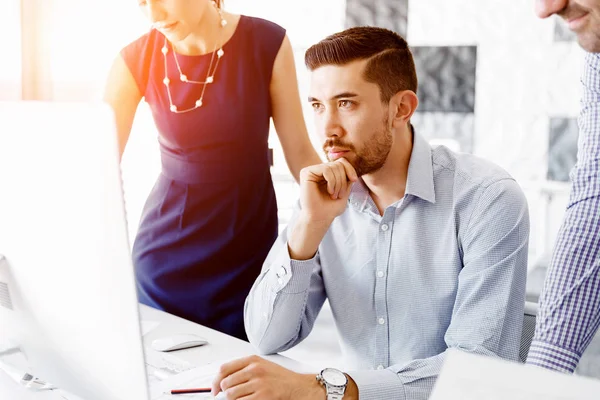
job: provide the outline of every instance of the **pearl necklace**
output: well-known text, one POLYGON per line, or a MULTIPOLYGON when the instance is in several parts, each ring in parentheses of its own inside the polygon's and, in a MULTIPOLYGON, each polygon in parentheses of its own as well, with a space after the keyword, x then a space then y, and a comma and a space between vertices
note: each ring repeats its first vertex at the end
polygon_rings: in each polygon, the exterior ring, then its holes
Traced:
POLYGON ((170 105, 170 111, 173 113, 185 113, 196 109, 202 106, 206 85, 214 82, 214 77, 220 60, 224 54, 222 46, 217 51, 217 46, 223 34, 223 29, 227 24, 227 22, 223 15, 221 10, 214 1, 212 3, 218 11, 220 18, 220 23, 221 29, 219 39, 216 43, 212 52, 211 59, 208 67, 206 79, 203 81, 199 81, 188 79, 187 75, 182 72, 173 44, 168 42, 167 38, 165 37, 164 45, 161 50, 163 54, 165 74, 163 82, 166 87, 170 105), (170 86, 171 81, 168 77, 167 59, 167 55, 169 51, 168 44, 170 44, 181 82, 198 85, 202 85, 202 88, 200 96, 196 101, 194 107, 181 110, 179 110, 177 106, 173 104, 170 86), (216 62, 215 61, 215 54, 217 55, 216 62))

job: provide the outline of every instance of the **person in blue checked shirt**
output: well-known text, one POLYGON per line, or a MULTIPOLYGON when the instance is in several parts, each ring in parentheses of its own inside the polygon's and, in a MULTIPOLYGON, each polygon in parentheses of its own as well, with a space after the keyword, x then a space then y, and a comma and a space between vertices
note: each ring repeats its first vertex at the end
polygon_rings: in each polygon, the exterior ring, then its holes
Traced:
POLYGON ((311 72, 310 103, 313 108, 317 131, 322 137, 328 162, 301 170, 299 204, 289 225, 275 243, 245 303, 245 326, 250 342, 264 355, 288 350, 308 336, 326 297, 330 302, 346 362, 345 372, 328 367, 316 375, 295 373, 256 356, 236 360, 223 365, 213 384, 213 393, 224 391, 228 399, 378 399, 428 399, 448 348, 517 361, 523 320, 529 228, 528 205, 519 185, 502 168, 474 156, 455 153, 443 146, 433 148, 409 123, 418 105, 417 80, 412 55, 405 40, 390 30, 373 27, 355 27, 330 36, 308 49, 304 61, 311 72))
POLYGON ((527 363, 555 370, 569 373, 575 370, 583 353, 590 343, 600 324, 600 0, 536 0, 536 11, 539 17, 545 18, 555 14, 566 20, 570 29, 577 34, 578 41, 582 48, 587 51, 582 77, 583 91, 579 121, 579 137, 577 162, 571 173, 572 188, 568 205, 557 239, 541 296, 534 337, 528 355, 527 363))

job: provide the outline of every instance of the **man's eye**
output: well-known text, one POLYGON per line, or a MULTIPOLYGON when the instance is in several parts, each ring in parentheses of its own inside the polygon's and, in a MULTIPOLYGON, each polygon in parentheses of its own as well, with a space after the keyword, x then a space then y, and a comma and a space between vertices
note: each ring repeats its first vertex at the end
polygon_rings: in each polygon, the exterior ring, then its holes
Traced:
POLYGON ((347 108, 351 106, 353 103, 351 101, 347 100, 340 100, 339 102, 339 106, 343 108, 347 108))
POLYGON ((322 108, 322 104, 318 103, 312 103, 311 105, 314 110, 317 111, 315 110, 320 110, 322 108))

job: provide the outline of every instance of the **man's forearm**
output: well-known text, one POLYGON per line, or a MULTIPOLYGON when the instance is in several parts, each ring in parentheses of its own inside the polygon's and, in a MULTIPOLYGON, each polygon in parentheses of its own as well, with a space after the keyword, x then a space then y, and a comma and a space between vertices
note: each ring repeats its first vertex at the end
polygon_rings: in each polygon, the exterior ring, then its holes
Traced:
POLYGON ((359 398, 359 393, 358 388, 356 384, 352 378, 348 375, 346 373, 346 375, 348 379, 348 383, 343 399, 346 400, 358 400, 359 398))
POLYGON ((311 259, 315 255, 322 240, 330 226, 332 221, 314 221, 301 212, 292 231, 288 240, 288 248, 291 259, 301 261, 311 259))
POLYGON ((597 290, 600 267, 600 259, 597 255, 599 250, 597 234, 594 230, 600 223, 597 211, 600 207, 600 198, 594 197, 578 203, 568 209, 557 238, 557 244, 548 270, 545 284, 541 294, 535 334, 527 359, 528 363, 564 372, 574 372, 581 356, 586 349, 598 328, 600 311, 600 295, 597 290))
MULTIPOLYGON (((302 394, 308 394, 307 399, 314 400, 325 400, 327 395, 325 387, 319 383, 315 378, 316 374, 305 374, 303 378, 306 379, 307 383, 306 387, 303 387, 301 391, 302 394)), ((354 380, 350 376, 346 374, 348 379, 348 383, 342 400, 359 400, 358 388, 354 380)), ((293 398, 301 398, 300 394, 293 398)))
POLYGON ((246 300, 244 312, 245 326, 250 341, 261 353, 268 354, 286 350, 305 338, 313 325, 314 320, 324 301, 325 295, 318 262, 313 256, 319 244, 315 243, 311 254, 303 259, 293 259, 290 254, 288 243, 295 226, 300 226, 296 232, 300 232, 298 243, 304 244, 305 236, 318 235, 320 241, 324 234, 311 230, 314 226, 304 221, 299 211, 292 218, 288 232, 279 236, 265 261, 263 271, 254 284, 246 300))

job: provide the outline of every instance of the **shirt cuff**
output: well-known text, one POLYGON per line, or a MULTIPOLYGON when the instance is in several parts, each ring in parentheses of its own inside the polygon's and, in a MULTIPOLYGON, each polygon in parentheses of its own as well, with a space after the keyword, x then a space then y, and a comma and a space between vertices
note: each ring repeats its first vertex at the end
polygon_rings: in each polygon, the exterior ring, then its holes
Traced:
POLYGON ((576 368, 581 356, 574 352, 552 344, 541 341, 534 340, 530 347, 527 359, 527 364, 533 365, 561 372, 569 373, 573 373, 576 368))
POLYGON ((311 276, 318 264, 316 260, 318 253, 310 259, 301 261, 290 259, 288 250, 286 245, 285 249, 277 259, 271 265, 267 274, 267 279, 271 288, 276 292, 281 292, 290 294, 303 292, 309 289, 311 276))
POLYGON ((378 400, 385 399, 406 400, 406 395, 403 384, 397 374, 390 370, 361 370, 361 371, 346 372, 354 381, 358 387, 360 400, 378 400))

